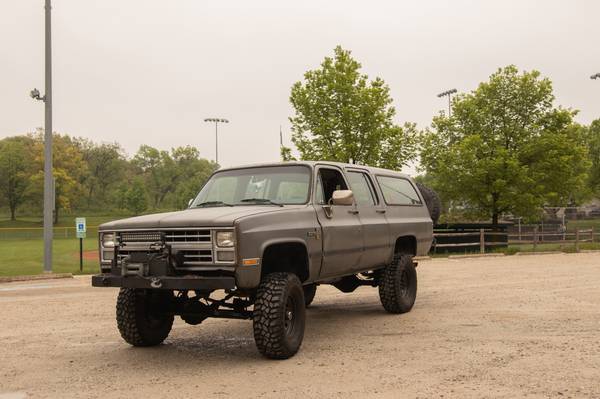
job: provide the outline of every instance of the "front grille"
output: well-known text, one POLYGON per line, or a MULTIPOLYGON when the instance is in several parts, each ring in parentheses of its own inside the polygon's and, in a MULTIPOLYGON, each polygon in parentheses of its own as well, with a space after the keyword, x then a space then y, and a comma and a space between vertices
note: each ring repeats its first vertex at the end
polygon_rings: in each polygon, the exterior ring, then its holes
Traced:
POLYGON ((198 266, 213 264, 213 258, 212 237, 210 229, 203 229, 199 230, 178 230, 156 231, 130 231, 117 233, 120 235, 121 247, 119 251, 118 261, 120 264, 123 258, 133 252, 142 251, 150 251, 152 244, 159 242, 164 238, 166 244, 170 246, 173 253, 180 259, 179 268, 188 269, 198 266))
POLYGON ((183 251, 183 261, 184 265, 193 265, 207 263, 211 263, 213 258, 211 250, 199 250, 197 251, 183 251))
POLYGON ((191 231, 170 231, 166 232, 165 236, 167 243, 182 242, 211 242, 211 235, 210 230, 193 230, 191 231))

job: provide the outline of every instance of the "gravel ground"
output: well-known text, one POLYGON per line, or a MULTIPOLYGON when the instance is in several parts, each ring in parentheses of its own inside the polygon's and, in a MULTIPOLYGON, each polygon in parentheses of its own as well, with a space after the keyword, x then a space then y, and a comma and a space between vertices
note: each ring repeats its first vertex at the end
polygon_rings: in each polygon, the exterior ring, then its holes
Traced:
POLYGON ((51 397, 55 398, 190 397, 341 397, 346 398, 383 397, 429 398, 600 397, 600 254, 591 253, 463 259, 434 259, 419 263, 419 294, 413 311, 402 316, 384 313, 375 288, 362 287, 352 294, 342 294, 332 287, 320 286, 313 306, 308 312, 307 327, 302 349, 294 358, 284 361, 264 360, 255 349, 250 322, 210 319, 198 326, 188 326, 179 319, 165 344, 154 348, 131 348, 120 339, 114 318, 116 289, 90 288, 89 278, 0 284, 1 325, 0 330, 0 399, 51 397))

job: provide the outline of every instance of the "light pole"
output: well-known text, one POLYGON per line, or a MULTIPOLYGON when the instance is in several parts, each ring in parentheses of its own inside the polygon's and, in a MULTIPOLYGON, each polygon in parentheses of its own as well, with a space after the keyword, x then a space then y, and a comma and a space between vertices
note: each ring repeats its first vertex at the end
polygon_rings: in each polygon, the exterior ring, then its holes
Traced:
POLYGON ((443 98, 441 97, 447 96, 448 98, 448 104, 449 112, 448 114, 450 118, 451 116, 451 100, 452 94, 458 93, 456 89, 451 89, 437 95, 438 98, 443 98))
POLYGON ((52 251, 53 231, 54 189, 52 167, 52 89, 51 36, 51 0, 45 0, 45 95, 41 96, 38 89, 34 89, 30 92, 31 98, 45 102, 44 151, 44 199, 43 218, 44 240, 44 272, 48 273, 52 272, 52 251))
POLYGON ((203 120, 206 122, 214 122, 215 124, 215 163, 219 164, 218 163, 218 124, 221 123, 228 123, 230 122, 226 119, 222 118, 207 118, 203 120))
POLYGON ((597 74, 592 75, 590 78, 594 80, 599 79, 600 79, 600 73, 595 73, 597 74))

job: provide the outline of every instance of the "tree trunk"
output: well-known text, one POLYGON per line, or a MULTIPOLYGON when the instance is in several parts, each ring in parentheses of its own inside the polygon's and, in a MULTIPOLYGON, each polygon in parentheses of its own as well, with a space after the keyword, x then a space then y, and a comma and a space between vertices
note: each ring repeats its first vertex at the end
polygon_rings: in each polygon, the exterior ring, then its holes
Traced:
POLYGON ((492 193, 492 223, 495 227, 498 223, 499 215, 498 207, 498 204, 499 194, 497 193, 492 193))
POLYGON ((14 206, 12 206, 10 207, 11 217, 11 221, 15 221, 16 219, 16 210, 14 206))

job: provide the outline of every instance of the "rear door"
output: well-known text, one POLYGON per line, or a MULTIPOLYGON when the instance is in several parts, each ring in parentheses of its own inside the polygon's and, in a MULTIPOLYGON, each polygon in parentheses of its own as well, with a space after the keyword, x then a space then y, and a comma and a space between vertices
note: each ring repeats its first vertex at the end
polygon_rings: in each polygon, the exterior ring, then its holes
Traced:
POLYGON ((317 166, 313 201, 319 222, 322 228, 322 234, 323 256, 320 277, 332 277, 350 274, 359 267, 364 244, 361 224, 358 213, 354 206, 329 205, 333 191, 349 189, 341 169, 331 166, 317 166))
POLYGON ((364 170, 352 168, 347 168, 346 175, 350 184, 350 188, 353 192, 356 204, 356 210, 362 225, 363 233, 364 249, 360 264, 357 266, 357 270, 366 270, 373 267, 384 265, 389 259, 391 253, 390 242, 390 234, 389 227, 385 214, 386 210, 376 191, 372 179, 368 173, 364 170))

